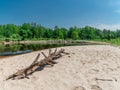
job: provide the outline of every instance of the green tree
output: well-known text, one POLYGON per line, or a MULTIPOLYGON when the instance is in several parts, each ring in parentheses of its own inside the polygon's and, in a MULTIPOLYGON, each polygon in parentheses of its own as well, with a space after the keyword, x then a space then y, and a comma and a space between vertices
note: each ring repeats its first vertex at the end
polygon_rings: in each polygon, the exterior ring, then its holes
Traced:
POLYGON ((72 27, 69 29, 68 36, 69 38, 77 40, 75 39, 79 39, 79 29, 75 26, 76 27, 72 27))

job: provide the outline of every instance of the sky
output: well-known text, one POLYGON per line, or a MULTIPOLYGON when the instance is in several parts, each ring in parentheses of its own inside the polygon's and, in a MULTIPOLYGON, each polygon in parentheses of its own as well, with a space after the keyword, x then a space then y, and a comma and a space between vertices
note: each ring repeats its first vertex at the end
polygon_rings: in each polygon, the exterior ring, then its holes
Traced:
POLYGON ((113 30, 120 29, 120 0, 0 0, 0 24, 13 24, 20 25, 24 23, 28 23, 35 22, 44 26, 52 28, 57 25, 57 26, 62 27, 68 28, 74 26, 80 27, 89 26, 93 26, 100 29, 109 29, 113 30))

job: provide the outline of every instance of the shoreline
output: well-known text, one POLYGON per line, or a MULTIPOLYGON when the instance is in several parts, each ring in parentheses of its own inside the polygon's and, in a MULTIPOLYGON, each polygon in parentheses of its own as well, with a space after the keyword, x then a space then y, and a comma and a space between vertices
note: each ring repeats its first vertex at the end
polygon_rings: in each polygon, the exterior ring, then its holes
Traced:
POLYGON ((5 44, 3 45, 11 44, 9 45, 16 44, 66 44, 79 43, 83 43, 81 42, 85 43, 89 43, 98 44, 103 44, 108 45, 111 43, 104 42, 100 41, 102 42, 98 41, 94 41, 84 40, 39 40, 37 41, 28 40, 24 41, 8 41, 10 42, 1 41, 0 44, 5 44))
MULTIPOLYGON (((57 64, 50 68, 47 67, 42 70, 43 71, 38 71, 30 75, 30 79, 13 80, 5 81, 4 80, 10 75, 14 73, 18 70, 22 69, 30 65, 34 60, 38 53, 44 52, 47 56, 49 50, 47 49, 42 50, 29 53, 15 56, 7 58, 2 59, 0 62, 0 76, 1 74, 0 82, 0 86, 1 84, 0 90, 27 90, 25 89, 34 90, 73 90, 77 87, 83 87, 87 89, 85 90, 91 90, 92 85, 98 87, 103 88, 100 90, 116 90, 114 84, 115 86, 113 79, 117 80, 116 83, 120 84, 120 79, 119 74, 120 68, 120 51, 119 47, 116 47, 108 45, 89 45, 87 46, 75 46, 59 47, 58 50, 62 48, 66 50, 65 51, 70 53, 70 55, 64 55, 63 57, 56 60, 57 64), (109 81, 100 81, 101 80, 111 80, 109 81), (98 81, 96 81, 96 77, 97 79, 98 81)), ((39 59, 40 60, 45 57, 43 57, 42 54, 39 59)), ((52 50, 53 52, 55 48, 52 48, 52 50)))

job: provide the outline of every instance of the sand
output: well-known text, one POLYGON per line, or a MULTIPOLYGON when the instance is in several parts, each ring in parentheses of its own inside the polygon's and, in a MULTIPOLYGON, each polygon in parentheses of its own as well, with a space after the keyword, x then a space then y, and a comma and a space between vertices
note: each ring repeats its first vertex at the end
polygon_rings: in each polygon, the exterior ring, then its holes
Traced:
MULTIPOLYGON (((57 59, 58 64, 56 64, 52 67, 45 67, 42 71, 38 71, 29 76, 30 78, 31 79, 11 80, 5 81, 6 78, 18 70, 28 66, 30 65, 40 51, 38 51, 26 54, 10 57, 6 58, 2 58, 0 61, 0 90, 119 90, 120 88, 120 51, 119 47, 116 47, 108 45, 90 45, 88 46, 78 46, 60 47, 65 49, 66 51, 70 53, 70 55, 65 55, 61 58, 57 59), (97 78, 98 80, 95 79, 97 78)), ((48 50, 47 49, 45 50, 41 50, 47 54, 48 54, 48 50)), ((42 54, 39 60, 43 58, 42 54)))

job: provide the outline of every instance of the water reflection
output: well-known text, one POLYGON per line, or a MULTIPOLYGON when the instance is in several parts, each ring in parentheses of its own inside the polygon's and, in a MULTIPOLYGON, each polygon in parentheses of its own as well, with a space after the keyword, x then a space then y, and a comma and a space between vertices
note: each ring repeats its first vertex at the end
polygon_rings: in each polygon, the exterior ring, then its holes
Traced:
POLYGON ((64 43, 60 44, 61 43, 57 44, 17 44, 9 45, 11 44, 3 45, 1 43, 0 48, 0 53, 7 52, 14 52, 18 51, 31 50, 35 51, 45 49, 57 47, 64 46, 69 46, 73 45, 71 46, 80 45, 97 45, 95 44, 100 45, 99 43, 83 42, 79 41, 81 42, 72 42, 65 44, 66 43, 62 44, 64 43))
POLYGON ((35 51, 45 49, 57 47, 62 46, 66 46, 63 44, 17 44, 11 45, 7 44, 9 45, 1 45, 0 48, 0 53, 7 52, 14 52, 18 51, 31 50, 35 51))

